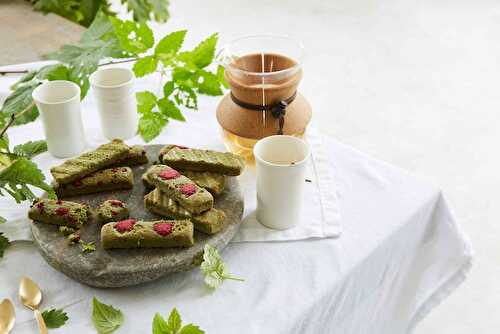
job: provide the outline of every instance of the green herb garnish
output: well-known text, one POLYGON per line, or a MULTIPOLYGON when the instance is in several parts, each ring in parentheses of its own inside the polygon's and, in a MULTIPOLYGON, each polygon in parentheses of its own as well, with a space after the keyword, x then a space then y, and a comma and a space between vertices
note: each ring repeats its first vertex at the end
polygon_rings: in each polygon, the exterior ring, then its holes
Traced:
POLYGON ((206 244, 204 248, 203 261, 201 265, 201 269, 204 275, 204 280, 207 286, 214 289, 218 287, 223 281, 227 279, 240 281, 244 281, 244 279, 235 277, 230 275, 227 271, 226 267, 221 258, 217 249, 209 244, 206 244))
POLYGON ((110 305, 107 305, 102 303, 94 297, 93 300, 93 305, 92 320, 95 327, 100 334, 109 334, 113 332, 117 329, 122 325, 124 321, 124 317, 121 311, 117 309, 110 305))
POLYGON ((190 323, 182 327, 182 321, 179 313, 175 307, 171 312, 168 318, 168 321, 163 318, 159 313, 156 313, 153 320, 152 329, 152 334, 201 334, 206 333, 197 326, 190 323))
POLYGON ((66 313, 61 309, 52 309, 50 310, 46 310, 42 312, 42 316, 47 327, 48 328, 53 328, 51 329, 62 327, 66 322, 69 319, 66 313))

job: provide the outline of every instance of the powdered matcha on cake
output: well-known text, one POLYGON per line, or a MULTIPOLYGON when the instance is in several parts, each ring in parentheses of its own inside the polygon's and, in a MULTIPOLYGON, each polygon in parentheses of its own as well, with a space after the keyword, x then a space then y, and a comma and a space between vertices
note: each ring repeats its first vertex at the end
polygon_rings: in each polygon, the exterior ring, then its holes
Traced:
POLYGON ((101 241, 103 249, 124 248, 154 248, 159 247, 163 248, 170 247, 189 247, 194 244, 193 231, 193 224, 188 220, 163 220, 147 222, 148 221, 137 221, 133 219, 128 219, 123 221, 109 223, 104 225, 101 230, 101 241))
POLYGON ((240 175, 245 165, 243 158, 230 152, 220 152, 209 150, 187 148, 183 148, 178 146, 167 145, 160 153, 161 159, 160 161, 169 166, 178 170, 205 171, 234 176, 240 175))
MULTIPOLYGON (((199 186, 209 191, 212 195, 217 196, 223 192, 225 184, 225 175, 215 173, 207 172, 183 171, 178 171, 183 175, 189 178, 199 186)), ((156 188, 148 181, 146 173, 142 177, 142 181, 146 189, 149 190, 156 188)))
POLYGON ((115 199, 111 199, 105 201, 101 203, 97 210, 97 217, 101 223, 107 223, 113 221, 120 221, 125 219, 129 217, 129 211, 125 204, 121 201, 115 199))
POLYGON ((191 180, 168 166, 162 165, 152 165, 146 173, 148 181, 154 185, 167 195, 176 201, 189 211, 194 214, 200 213, 209 209, 213 206, 213 197, 208 191, 198 186, 191 180))
POLYGON ((120 140, 115 139, 111 142, 100 146, 96 149, 92 151, 84 153, 77 158, 69 159, 60 165, 51 168, 51 173, 55 181, 59 184, 66 184, 75 181, 101 169, 111 165, 117 161, 126 157, 130 150, 130 148, 120 140))
POLYGON ((28 217, 32 220, 49 224, 68 226, 74 228, 78 228, 87 222, 90 214, 88 206, 78 203, 68 201, 45 199, 37 199, 32 205, 28 213, 28 217))
POLYGON ((130 167, 116 167, 97 171, 81 179, 68 184, 60 184, 54 183, 53 187, 56 193, 60 197, 64 197, 87 194, 124 189, 131 189, 133 186, 133 173, 130 167))

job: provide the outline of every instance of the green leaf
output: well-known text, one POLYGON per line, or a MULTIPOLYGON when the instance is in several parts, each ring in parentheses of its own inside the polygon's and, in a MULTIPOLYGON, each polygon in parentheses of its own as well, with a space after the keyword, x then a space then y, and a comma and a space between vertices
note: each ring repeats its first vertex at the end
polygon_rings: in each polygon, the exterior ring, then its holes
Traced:
MULTIPOLYGON (((4 254, 4 251, 9 247, 10 243, 9 239, 8 238, 4 236, 2 232, 0 232, 0 258, 3 258, 4 254)), ((4 218, 1 219, 5 220, 4 218)))
POLYGON ((152 333, 155 334, 166 334, 171 333, 169 327, 167 323, 159 313, 156 313, 153 319, 152 328, 152 333))
POLYGON ((225 69, 222 65, 218 65, 217 70, 217 74, 216 74, 219 81, 223 86, 225 89, 229 88, 229 85, 226 80, 224 75, 225 71, 225 69))
POLYGON ((176 308, 173 308, 171 312, 170 313, 168 320, 168 326, 170 330, 172 333, 176 333, 181 329, 182 323, 181 317, 176 308))
POLYGON ((143 22, 144 22, 148 21, 150 17, 151 7, 151 6, 148 0, 121 0, 121 4, 126 4, 129 12, 132 12, 134 21, 143 22))
POLYGON ((9 141, 7 133, 4 133, 0 138, 0 150, 4 150, 8 152, 9 150, 9 141))
POLYGON ((8 192, 18 203, 22 201, 35 199, 34 195, 26 185, 31 185, 46 191, 50 198, 56 198, 54 191, 49 185, 45 183, 45 177, 43 174, 33 162, 25 158, 20 158, 7 167, 0 171, 0 188, 8 192))
POLYGON ((147 142, 148 142, 157 137, 168 122, 168 121, 162 114, 154 112, 143 113, 139 121, 139 127, 138 131, 142 138, 147 142))
POLYGON ((80 246, 82 253, 91 253, 95 251, 96 249, 94 242, 91 242, 87 243, 81 240, 80 241, 80 246))
POLYGON ((173 93, 174 89, 174 83, 173 81, 169 81, 165 83, 163 89, 164 97, 168 97, 173 93))
MULTIPOLYGON (((12 115, 20 112, 27 108, 33 102, 32 95, 33 90, 40 84, 37 82, 32 82, 25 85, 19 87, 11 94, 7 98, 4 102, 1 110, 0 110, 2 118, 6 118, 12 115)), ((34 120, 38 117, 39 113, 37 107, 33 106, 30 111, 25 113, 21 116, 17 118, 14 124, 17 125, 24 124, 30 122, 34 120)))
POLYGON ((84 31, 81 37, 80 42, 90 42, 98 40, 107 40, 116 38, 114 32, 114 28, 110 21, 108 16, 101 11, 99 11, 95 17, 92 23, 87 30, 84 31))
POLYGON ((65 65, 61 64, 55 64, 53 65, 48 65, 41 68, 36 75, 36 78, 42 80, 47 80, 51 81, 56 80, 68 80, 68 69, 65 65))
POLYGON ((37 75, 38 71, 34 70, 32 71, 30 71, 22 76, 19 80, 10 87, 12 89, 10 90, 15 90, 21 85, 24 83, 31 81, 37 75))
POLYGON ((193 89, 188 86, 184 85, 179 85, 174 96, 176 103, 184 106, 188 108, 196 110, 198 108, 197 101, 197 95, 193 89))
POLYGON ((207 286, 214 289, 220 286, 225 279, 229 279, 243 281, 243 279, 230 276, 228 273, 224 263, 223 263, 221 258, 217 249, 209 244, 206 244, 204 248, 203 261, 201 265, 201 269, 204 276, 204 280, 207 286))
POLYGON ((223 93, 220 87, 220 83, 218 77, 214 74, 210 72, 204 70, 200 70, 197 72, 198 78, 196 84, 199 92, 207 95, 216 96, 222 95, 223 93))
POLYGON ((157 98, 152 92, 148 91, 144 91, 136 93, 137 107, 138 112, 142 114, 146 113, 151 112, 154 107, 155 107, 157 102, 157 98))
POLYGON ((179 31, 173 32, 163 37, 157 45, 155 49, 155 55, 163 61, 170 59, 180 50, 184 41, 187 30, 181 30, 179 31))
POLYGON ((159 100, 158 101, 158 105, 159 109, 166 117, 174 119, 180 121, 185 121, 185 119, 178 107, 171 101, 167 98, 163 98, 159 100))
POLYGON ((137 78, 138 77, 142 77, 148 74, 152 73, 156 70, 158 62, 158 58, 154 56, 147 56, 137 60, 133 67, 133 70, 137 78))
POLYGON ((169 0, 149 0, 151 7, 154 19, 158 22, 165 22, 169 19, 170 15, 168 9, 169 4, 169 0))
POLYGON ((202 330, 197 326, 192 324, 189 324, 185 326, 179 331, 179 334, 203 334, 206 332, 202 330))
POLYGON ((184 67, 175 67, 172 72, 172 79, 177 83, 181 83, 188 86, 192 86, 193 84, 192 79, 195 79, 195 73, 184 67))
POLYGON ((53 309, 49 310, 46 310, 42 312, 42 316, 47 327, 47 328, 51 328, 53 329, 58 328, 63 326, 69 318, 68 317, 64 310, 60 309, 53 309))
POLYGON ((191 51, 182 53, 180 57, 183 61, 189 64, 192 64, 198 68, 201 69, 211 64, 214 58, 216 46, 218 39, 218 35, 219 34, 215 33, 203 41, 199 44, 191 51))
POLYGON ((35 156, 39 154, 47 151, 47 144, 45 140, 40 140, 38 141, 30 141, 23 144, 17 145, 15 146, 13 150, 14 154, 30 159, 35 156))
POLYGON ((7 222, 7 221, 4 217, 0 216, 0 224, 3 224, 7 222))
POLYGON ((143 53, 149 49, 154 46, 154 38, 152 30, 144 23, 140 23, 129 21, 122 21, 116 18, 112 17, 110 19, 115 29, 115 32, 120 44, 123 49, 130 52, 134 54, 138 54, 143 53))
POLYGON ((100 334, 109 334, 113 332, 117 329, 123 324, 124 318, 122 312, 110 305, 103 304, 94 297, 93 300, 93 308, 92 317, 93 323, 95 327, 100 334))

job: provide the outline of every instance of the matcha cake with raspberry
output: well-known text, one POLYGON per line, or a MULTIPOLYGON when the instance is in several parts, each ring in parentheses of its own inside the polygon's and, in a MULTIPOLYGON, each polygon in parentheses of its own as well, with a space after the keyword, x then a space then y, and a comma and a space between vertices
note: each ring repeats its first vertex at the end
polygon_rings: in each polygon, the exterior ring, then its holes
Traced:
POLYGON ((208 234, 214 234, 222 230, 225 225, 225 215, 223 211, 213 208, 210 209, 200 214, 192 215, 189 211, 185 209, 175 201, 167 196, 157 189, 155 189, 144 197, 144 206, 149 210, 157 214, 168 218, 179 219, 189 219, 192 221, 195 230, 208 234))
POLYGON ((68 201, 45 199, 37 199, 32 205, 28 213, 28 217, 32 220, 49 224, 68 226, 74 228, 79 228, 88 221, 90 215, 89 206, 82 204, 68 201))
POLYGON ((130 147, 129 151, 126 157, 116 162, 109 167, 115 167, 126 166, 130 167, 135 166, 146 164, 148 163, 148 159, 144 147, 140 145, 137 145, 130 147))
POLYGON ((233 176, 240 175, 244 168, 245 164, 243 158, 230 152, 220 152, 211 150, 207 150, 188 148, 184 148, 177 146, 167 145, 160 154, 162 163, 178 170, 184 170, 210 172, 233 176))
POLYGON ((213 196, 206 190, 200 187, 190 179, 180 174, 179 172, 168 166, 162 165, 152 165, 146 173, 148 181, 159 189, 169 197, 175 200, 191 213, 197 214, 212 208, 213 204, 213 196))
POLYGON ((68 184, 62 184, 54 183, 53 187, 56 193, 60 197, 65 197, 102 192, 114 190, 127 189, 131 189, 133 186, 133 173, 130 167, 116 167, 102 170, 93 173, 83 178, 68 184))
POLYGON ((99 170, 107 167, 120 160, 125 158, 130 151, 130 147, 120 140, 116 139, 111 142, 100 146, 95 150, 84 153, 77 158, 69 159, 58 166, 52 167, 50 171, 54 179, 57 184, 66 184, 80 179, 99 170))
POLYGON ((101 244, 104 249, 125 248, 150 248, 185 247, 189 247, 194 244, 193 231, 193 224, 188 220, 170 220, 148 221, 137 221, 133 219, 128 219, 122 221, 105 224, 101 229, 101 244))
POLYGON ((105 201, 101 203, 97 210, 97 217, 101 223, 106 223, 114 221, 120 221, 125 219, 129 217, 129 211, 125 204, 121 200, 111 199, 105 201))
MULTIPOLYGON (((197 184, 200 187, 204 188, 208 191, 213 195, 216 196, 220 195, 223 191, 225 186, 225 175, 215 173, 207 172, 183 171, 178 171, 183 175, 187 177, 197 184)), ((142 177, 142 181, 145 187, 148 191, 156 187, 148 181, 146 173, 142 177)))

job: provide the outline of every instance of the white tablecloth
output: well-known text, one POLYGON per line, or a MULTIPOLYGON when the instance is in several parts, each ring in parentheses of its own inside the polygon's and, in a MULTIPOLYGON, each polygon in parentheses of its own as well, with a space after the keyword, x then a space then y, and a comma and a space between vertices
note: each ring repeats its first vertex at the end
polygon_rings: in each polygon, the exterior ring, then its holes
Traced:
MULTIPOLYGON (((335 163, 337 191, 342 219, 342 234, 340 238, 276 243, 248 243, 230 244, 222 254, 232 274, 246 278, 245 282, 225 282, 218 291, 210 292, 204 287, 199 270, 176 274, 153 283, 136 287, 110 290, 94 289, 75 282, 46 264, 30 242, 17 242, 9 248, 4 259, 0 261, 0 298, 8 297, 14 300, 18 316, 14 333, 34 333, 36 326, 31 313, 20 305, 16 296, 17 286, 22 276, 29 276, 39 283, 45 293, 42 308, 56 307, 65 309, 70 317, 68 324, 53 333, 92 333, 91 300, 94 296, 123 310, 126 319, 123 327, 116 333, 149 333, 155 311, 166 315, 175 305, 185 321, 197 323, 208 333, 360 333, 409 333, 417 322, 464 280, 471 263, 471 250, 466 238, 461 232, 440 191, 400 170, 370 158, 332 139, 327 139, 327 155, 335 163)), ((194 145, 209 138, 214 148, 221 145, 214 114, 216 99, 202 98, 199 112, 187 112, 187 124, 172 122, 155 143, 181 140, 185 145, 194 145), (196 135, 182 136, 188 127, 197 127, 196 135)), ((9 130, 12 143, 42 138, 40 122, 9 130)), ((84 110, 84 119, 88 138, 91 145, 102 141, 95 110, 84 110)), ((15 219, 24 217, 25 209, 1 198, 0 211, 15 219)), ((1 78, 0 91, 4 92, 13 79, 1 78)), ((140 138, 136 138, 128 143, 141 143, 140 138)), ((38 159, 49 159, 48 154, 38 159)))

